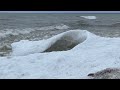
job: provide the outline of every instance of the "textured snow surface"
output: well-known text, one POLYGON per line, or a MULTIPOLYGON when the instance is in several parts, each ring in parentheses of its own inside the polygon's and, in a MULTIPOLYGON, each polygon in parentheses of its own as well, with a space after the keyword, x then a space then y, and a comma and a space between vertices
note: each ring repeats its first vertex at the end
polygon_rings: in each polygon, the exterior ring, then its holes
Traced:
POLYGON ((20 42, 16 42, 12 44, 12 49, 13 51, 10 56, 4 57, 0 57, 0 78, 20 78, 18 79, 25 78, 38 78, 42 79, 49 78, 66 78, 68 79, 73 78, 77 79, 78 78, 89 78, 86 76, 90 73, 92 73, 108 68, 120 68, 120 38, 110 38, 100 37, 95 35, 91 33, 86 30, 71 30, 66 32, 65 32, 52 37, 48 39, 39 41, 35 41, 21 40, 20 42), (66 47, 62 46, 66 48, 69 43, 70 44, 76 44, 71 49, 67 50, 58 51, 54 51, 54 46, 51 52, 45 52, 47 49, 58 44, 55 43, 57 42, 61 44, 65 39, 66 41, 66 47), (69 42, 70 39, 73 42, 69 42))

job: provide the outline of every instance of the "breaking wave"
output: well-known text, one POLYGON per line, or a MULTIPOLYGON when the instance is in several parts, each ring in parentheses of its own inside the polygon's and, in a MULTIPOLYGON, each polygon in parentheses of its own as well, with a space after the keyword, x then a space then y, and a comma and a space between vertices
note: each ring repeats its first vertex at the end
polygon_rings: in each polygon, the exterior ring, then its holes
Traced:
POLYGON ((62 24, 58 25, 56 25, 43 27, 39 28, 38 27, 34 28, 30 28, 20 29, 5 29, 0 31, 0 37, 3 38, 9 35, 16 35, 23 34, 27 34, 34 31, 41 30, 57 30, 68 29, 69 27, 69 26, 62 24))
POLYGON ((96 19, 96 16, 80 16, 86 19, 96 19))

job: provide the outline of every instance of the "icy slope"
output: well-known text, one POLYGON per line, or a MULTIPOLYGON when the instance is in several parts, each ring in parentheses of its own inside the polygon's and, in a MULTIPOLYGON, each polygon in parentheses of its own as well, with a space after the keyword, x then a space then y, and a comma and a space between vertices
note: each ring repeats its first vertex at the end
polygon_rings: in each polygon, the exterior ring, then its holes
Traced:
POLYGON ((86 76, 90 73, 93 73, 102 70, 106 68, 112 68, 112 67, 116 68, 120 68, 120 38, 106 38, 97 36, 85 30, 72 30, 65 32, 55 36, 46 40, 38 41, 28 41, 24 40, 12 44, 13 51, 10 56, 6 57, 0 57, 0 78, 42 78, 40 79, 49 78, 89 78, 86 76), (54 46, 61 44, 64 40, 68 41, 63 47, 65 47, 65 51, 60 51, 59 48, 56 52, 56 46, 54 50, 54 46), (75 45, 70 49, 66 50, 68 46, 66 46, 70 44, 72 43, 75 45), (52 49, 48 52, 45 51, 52 47, 52 49), (69 41, 70 39, 72 42, 69 41))

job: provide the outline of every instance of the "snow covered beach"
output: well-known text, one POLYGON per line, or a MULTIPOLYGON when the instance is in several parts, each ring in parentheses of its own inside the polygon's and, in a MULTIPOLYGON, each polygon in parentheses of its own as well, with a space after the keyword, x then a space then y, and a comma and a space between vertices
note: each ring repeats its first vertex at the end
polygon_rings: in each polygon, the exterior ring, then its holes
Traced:
POLYGON ((10 56, 2 57, 0 57, 0 78, 16 78, 20 79, 25 78, 38 78, 36 79, 57 78, 59 79, 64 78, 68 79, 72 78, 77 79, 89 78, 87 75, 90 73, 94 73, 101 70, 108 68, 120 68, 120 47, 119 49, 120 43, 120 38, 107 38, 98 36, 86 30, 82 30, 76 29, 78 30, 71 30, 54 36, 48 39, 37 41, 22 40, 18 42, 13 43, 12 46, 12 51, 10 56))
POLYGON ((0 16, 0 79, 38 79, 95 79, 120 79, 120 52, 119 48, 120 44, 120 14, 77 14, 73 13, 65 14, 53 14, 55 13, 50 14, 28 13, 30 14, 24 13, 19 14, 15 13, 1 13, 0 16))

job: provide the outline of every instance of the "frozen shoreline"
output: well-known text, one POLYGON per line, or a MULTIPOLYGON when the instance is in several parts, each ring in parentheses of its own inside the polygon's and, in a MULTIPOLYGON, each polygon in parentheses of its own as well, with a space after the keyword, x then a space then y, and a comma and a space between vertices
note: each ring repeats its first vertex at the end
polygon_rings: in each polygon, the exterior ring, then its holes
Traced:
POLYGON ((4 57, 0 57, 0 78, 16 78, 20 79, 25 78, 39 78, 43 79, 48 78, 86 78, 89 73, 93 73, 107 68, 120 68, 120 50, 119 46, 120 42, 120 38, 106 38, 97 36, 85 30, 71 30, 66 32, 65 32, 48 39, 39 41, 28 41, 26 40, 18 42, 12 44, 12 48, 13 52, 12 51, 11 56, 4 57), (66 42, 66 48, 68 44, 77 42, 77 44, 69 50, 56 51, 55 52, 53 47, 53 51, 47 52, 43 52, 47 49, 54 46, 60 44, 56 44, 56 42, 61 43, 65 40, 69 40, 70 37, 72 38, 71 41, 76 41, 74 42, 66 42), (69 37, 69 38, 64 38, 62 37, 69 37), (61 42, 57 41, 61 40, 61 42))

